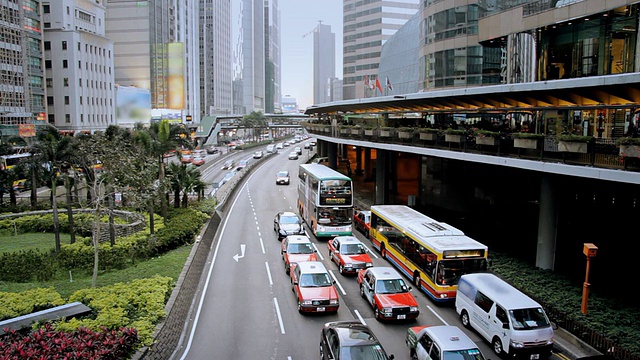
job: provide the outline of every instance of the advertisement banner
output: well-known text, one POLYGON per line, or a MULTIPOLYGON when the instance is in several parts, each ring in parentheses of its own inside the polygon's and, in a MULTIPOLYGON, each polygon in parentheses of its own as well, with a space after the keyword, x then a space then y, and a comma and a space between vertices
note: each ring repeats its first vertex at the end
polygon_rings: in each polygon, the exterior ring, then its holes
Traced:
POLYGON ((36 134, 35 129, 35 125, 33 124, 19 124, 18 126, 19 136, 22 137, 35 137, 36 134))
POLYGON ((183 109, 185 105, 184 96, 184 43, 169 43, 167 48, 168 56, 168 74, 169 98, 168 107, 171 109, 183 109))

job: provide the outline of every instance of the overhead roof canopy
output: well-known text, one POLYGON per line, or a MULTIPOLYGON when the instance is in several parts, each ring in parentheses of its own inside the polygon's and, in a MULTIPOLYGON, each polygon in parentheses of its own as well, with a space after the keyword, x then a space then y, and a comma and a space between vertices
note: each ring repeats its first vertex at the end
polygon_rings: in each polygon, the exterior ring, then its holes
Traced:
POLYGON ((406 113, 415 112, 438 113, 503 112, 530 111, 552 109, 640 108, 640 73, 625 74, 512 84, 460 88, 381 97, 347 100, 314 105, 306 109, 305 114, 314 115, 327 114, 406 113))

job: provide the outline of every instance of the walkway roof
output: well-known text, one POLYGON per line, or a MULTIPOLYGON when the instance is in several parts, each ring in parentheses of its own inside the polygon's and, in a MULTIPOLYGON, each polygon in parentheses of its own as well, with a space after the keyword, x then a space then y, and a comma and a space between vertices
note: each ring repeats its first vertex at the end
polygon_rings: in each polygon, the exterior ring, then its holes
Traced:
POLYGON ((407 113, 414 112, 443 113, 510 112, 556 109, 640 108, 640 73, 625 74, 511 84, 495 85, 439 90, 400 95, 339 101, 310 106, 305 113, 311 115, 326 114, 371 113, 407 113))

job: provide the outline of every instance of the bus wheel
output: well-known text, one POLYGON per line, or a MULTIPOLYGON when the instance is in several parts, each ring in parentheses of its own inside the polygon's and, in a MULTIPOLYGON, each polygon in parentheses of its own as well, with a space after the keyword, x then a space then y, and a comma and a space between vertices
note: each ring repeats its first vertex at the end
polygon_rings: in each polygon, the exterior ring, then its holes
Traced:
POLYGON ((381 256, 384 259, 386 259, 386 249, 384 245, 385 244, 381 244, 380 250, 381 256))

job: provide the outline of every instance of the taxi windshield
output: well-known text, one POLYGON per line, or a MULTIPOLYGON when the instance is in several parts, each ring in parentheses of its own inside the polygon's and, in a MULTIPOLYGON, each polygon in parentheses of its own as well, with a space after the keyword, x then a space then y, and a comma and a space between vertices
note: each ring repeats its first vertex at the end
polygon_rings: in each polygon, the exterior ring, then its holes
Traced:
POLYGON ((300 279, 299 284, 302 287, 323 287, 330 286, 331 282, 328 274, 324 273, 317 274, 303 274, 300 279))
POLYGON ((406 285, 402 279, 390 279, 388 280, 378 280, 376 284, 376 293, 383 294, 388 294, 403 293, 409 291, 406 285))
POLYGON ((365 252, 364 246, 360 244, 345 244, 340 247, 340 253, 346 255, 351 255, 364 254, 365 252))
POLYGON ((443 351, 443 360, 484 360, 484 357, 478 349, 465 349, 467 350, 449 351, 443 351))
POLYGON ((290 244, 287 249, 288 254, 311 254, 315 251, 314 250, 311 244, 303 243, 305 244, 290 244))

